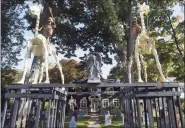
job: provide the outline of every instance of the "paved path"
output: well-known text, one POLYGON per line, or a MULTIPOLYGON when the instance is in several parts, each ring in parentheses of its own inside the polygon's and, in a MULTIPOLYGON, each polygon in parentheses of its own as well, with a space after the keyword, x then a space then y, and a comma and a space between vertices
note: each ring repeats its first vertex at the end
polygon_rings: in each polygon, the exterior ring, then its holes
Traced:
POLYGON ((98 114, 91 114, 91 119, 90 117, 88 128, 101 128, 100 121, 99 123, 99 118, 98 114))

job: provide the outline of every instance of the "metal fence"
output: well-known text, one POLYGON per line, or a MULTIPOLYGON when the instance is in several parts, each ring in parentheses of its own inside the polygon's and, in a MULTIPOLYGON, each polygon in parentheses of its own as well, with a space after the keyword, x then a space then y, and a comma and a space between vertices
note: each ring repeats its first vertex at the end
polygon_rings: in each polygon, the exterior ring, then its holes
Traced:
POLYGON ((152 86, 142 85, 141 86, 129 87, 122 89, 121 93, 123 94, 123 100, 124 120, 124 127, 127 128, 185 128, 184 119, 184 114, 180 98, 181 93, 179 90, 179 85, 177 84, 173 84, 167 85, 169 84, 163 85, 164 84, 157 85, 157 83, 156 82, 156 86, 152 86))
POLYGON ((23 127, 24 128, 30 128, 34 127, 45 128, 57 127, 58 128, 64 128, 65 118, 66 95, 66 91, 63 89, 56 87, 51 87, 53 86, 48 87, 40 86, 42 87, 31 85, 33 86, 29 86, 29 88, 25 88, 26 85, 22 85, 16 86, 17 85, 13 86, 8 86, 8 91, 5 95, 5 102, 3 114, 1 115, 2 123, 1 127, 4 128, 15 128, 15 127, 19 128, 23 127))

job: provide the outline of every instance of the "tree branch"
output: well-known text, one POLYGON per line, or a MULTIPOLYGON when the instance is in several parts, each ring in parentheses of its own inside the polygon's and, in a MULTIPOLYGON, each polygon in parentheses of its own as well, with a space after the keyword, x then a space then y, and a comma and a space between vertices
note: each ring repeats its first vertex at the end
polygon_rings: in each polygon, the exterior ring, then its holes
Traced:
POLYGON ((170 16, 168 15, 167 15, 169 20, 172 31, 172 37, 173 37, 178 51, 181 56, 182 54, 182 53, 179 47, 177 38, 175 29, 173 27, 170 16))

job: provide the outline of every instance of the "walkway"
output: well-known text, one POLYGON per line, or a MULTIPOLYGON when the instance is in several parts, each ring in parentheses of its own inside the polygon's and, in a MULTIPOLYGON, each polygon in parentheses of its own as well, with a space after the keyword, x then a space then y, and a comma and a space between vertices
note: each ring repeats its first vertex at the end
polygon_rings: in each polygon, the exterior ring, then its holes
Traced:
POLYGON ((91 119, 90 117, 88 128, 101 128, 100 121, 99 123, 99 118, 98 114, 91 114, 91 119))

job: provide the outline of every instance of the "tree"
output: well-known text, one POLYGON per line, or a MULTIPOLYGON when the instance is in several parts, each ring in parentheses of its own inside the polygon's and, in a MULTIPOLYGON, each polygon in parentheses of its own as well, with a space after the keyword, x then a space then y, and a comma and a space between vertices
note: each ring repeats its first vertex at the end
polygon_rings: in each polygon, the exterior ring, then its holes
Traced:
POLYGON ((23 47, 24 38, 23 36, 25 28, 26 30, 23 19, 21 16, 21 11, 26 8, 25 3, 24 5, 24 0, 12 0, 10 1, 3 1, 1 4, 2 9, 1 12, 1 34, 1 67, 5 68, 6 67, 13 67, 17 65, 20 60, 18 57, 19 55, 20 57, 20 53, 23 47))
MULTIPOLYGON (((129 18, 129 0, 124 0, 126 1, 120 0, 90 0, 86 1, 86 0, 77 1, 71 0, 66 1, 52 0, 54 1, 44 0, 52 8, 53 14, 56 18, 56 23, 57 27, 51 41, 53 43, 58 45, 57 49, 59 53, 65 54, 66 57, 76 56, 75 51, 76 49, 81 48, 84 50, 88 50, 94 52, 98 52, 102 54, 104 63, 111 63, 112 59, 108 55, 109 52, 111 54, 116 53, 122 63, 123 68, 126 62, 125 59, 126 45, 127 47, 129 36, 128 30, 129 18), (123 26, 123 28, 120 27, 123 26)), ((167 16, 164 14, 179 1, 171 0, 162 0, 164 1, 156 0, 150 0, 149 3, 151 10, 148 17, 149 31, 152 32, 158 27, 161 28, 161 24, 164 24, 163 16, 165 20, 167 16)), ((161 57, 162 52, 159 52, 159 56, 161 57)), ((143 0, 140 0, 139 3, 143 3, 143 0)), ((27 18, 30 24, 31 19, 27 18)), ((31 26, 30 29, 35 26, 31 26)))
POLYGON ((1 68, 1 96, 2 96, 1 100, 2 98, 1 103, 1 110, 3 110, 4 106, 4 104, 5 100, 4 95, 6 92, 6 86, 9 84, 16 83, 18 81, 20 73, 21 72, 14 69, 1 68))
MULTIPOLYGON (((64 77, 65 80, 64 83, 70 83, 81 80, 87 78, 87 74, 86 69, 85 71, 83 66, 83 69, 81 63, 79 63, 75 60, 73 59, 69 59, 71 60, 61 60, 60 62, 62 66, 64 77)), ((51 79, 50 78, 51 83, 61 83, 61 80, 60 73, 57 66, 55 66, 49 70, 50 77, 51 79)))

